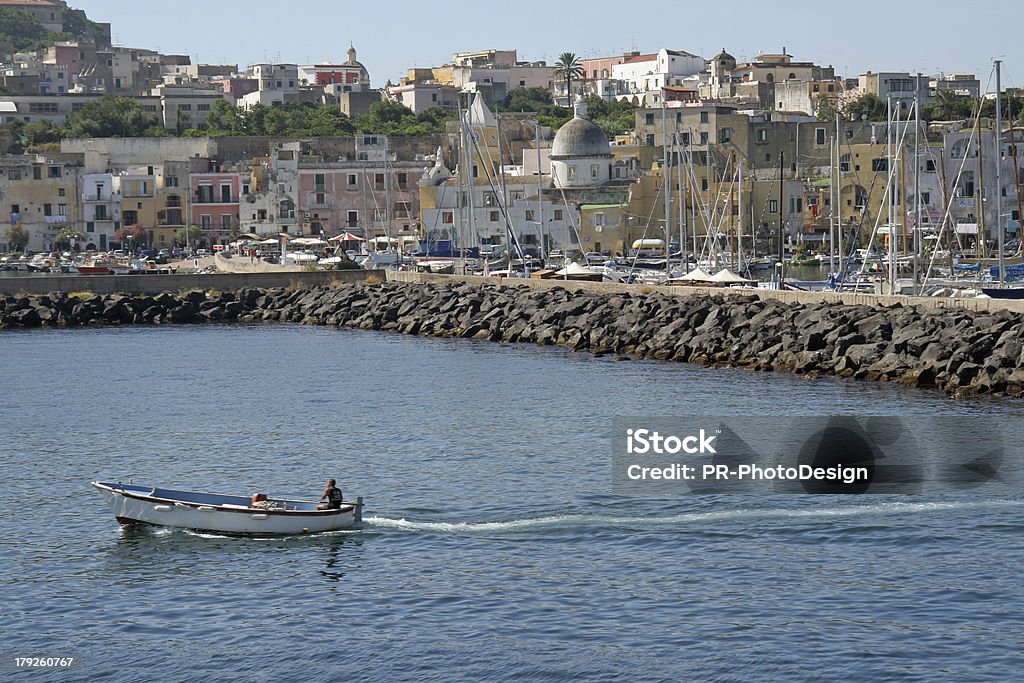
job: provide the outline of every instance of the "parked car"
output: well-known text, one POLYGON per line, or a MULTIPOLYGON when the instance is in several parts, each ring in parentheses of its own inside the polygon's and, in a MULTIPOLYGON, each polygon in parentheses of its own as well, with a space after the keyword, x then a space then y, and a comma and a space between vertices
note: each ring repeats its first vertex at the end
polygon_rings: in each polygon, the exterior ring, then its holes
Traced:
POLYGON ((202 258, 210 256, 211 252, 207 249, 203 248, 199 248, 201 249, 196 250, 195 254, 197 258, 202 258))

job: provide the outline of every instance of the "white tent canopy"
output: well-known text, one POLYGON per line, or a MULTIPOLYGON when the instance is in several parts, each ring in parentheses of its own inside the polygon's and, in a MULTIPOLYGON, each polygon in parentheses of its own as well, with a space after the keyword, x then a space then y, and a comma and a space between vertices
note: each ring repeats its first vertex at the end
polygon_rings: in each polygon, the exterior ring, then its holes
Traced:
POLYGON ((712 282, 725 284, 742 283, 747 283, 752 281, 742 277, 729 269, 723 269, 710 278, 712 282))
POLYGON ((713 280, 711 275, 699 267, 698 267, 688 273, 675 279, 680 281, 703 282, 709 282, 713 280))

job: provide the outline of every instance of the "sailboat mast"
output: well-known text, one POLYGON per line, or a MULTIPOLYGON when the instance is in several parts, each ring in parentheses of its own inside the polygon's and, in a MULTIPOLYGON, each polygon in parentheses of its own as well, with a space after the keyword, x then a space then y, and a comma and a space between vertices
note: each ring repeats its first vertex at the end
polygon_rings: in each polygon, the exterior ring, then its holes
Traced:
POLYGON ((841 141, 839 116, 837 111, 835 116, 836 140, 836 147, 835 151, 836 159, 836 205, 835 209, 837 222, 837 250, 839 261, 839 280, 841 281, 845 272, 845 257, 843 245, 843 235, 842 194, 841 141))
POLYGON ((835 211, 837 207, 835 193, 836 146, 834 136, 830 141, 830 148, 829 197, 830 203, 829 222, 830 234, 829 269, 830 273, 835 273, 836 221, 835 211))
POLYGON ((688 273, 689 251, 687 242, 688 238, 687 221, 686 209, 687 211, 688 193, 689 167, 688 160, 688 144, 685 150, 678 144, 678 137, 676 141, 677 152, 680 158, 682 168, 680 176, 679 190, 680 194, 680 241, 682 268, 684 274, 688 273))
POLYGON ((664 213, 665 255, 666 260, 665 267, 667 276, 669 272, 670 248, 670 222, 671 200, 669 154, 667 131, 667 107, 663 89, 661 100, 662 107, 663 159, 662 177, 663 179, 664 213))
POLYGON ((546 249, 546 239, 544 217, 544 211, 542 193, 542 176, 541 159, 540 136, 540 126, 539 121, 535 121, 535 140, 537 151, 537 170, 538 212, 539 230, 541 243, 540 252, 541 261, 546 265, 547 254, 546 249))
POLYGON ((995 59, 996 91, 995 155, 994 153, 996 186, 995 191, 995 212, 997 236, 999 284, 1005 283, 1004 259, 1004 233, 1002 220, 1001 183, 1002 149, 1002 137, 1001 133, 1002 123, 1001 94, 1001 61, 995 59))
POLYGON ((921 75, 918 74, 914 101, 915 115, 914 162, 914 184, 915 210, 913 250, 913 287, 912 292, 915 296, 919 294, 919 260, 921 237, 921 216, 920 185, 921 164, 920 157, 920 103, 919 94, 921 75))
POLYGON ((743 244, 742 240, 743 234, 743 183, 743 165, 741 160, 737 167, 738 189, 738 195, 736 217, 737 215, 737 234, 738 244, 737 249, 740 268, 743 269, 743 244))
POLYGON ((895 287, 895 205, 894 198, 896 185, 894 181, 893 150, 893 125, 894 117, 891 93, 887 98, 887 169, 889 173, 889 182, 887 187, 888 201, 888 228, 887 233, 889 272, 888 276, 889 284, 889 294, 893 294, 895 287))

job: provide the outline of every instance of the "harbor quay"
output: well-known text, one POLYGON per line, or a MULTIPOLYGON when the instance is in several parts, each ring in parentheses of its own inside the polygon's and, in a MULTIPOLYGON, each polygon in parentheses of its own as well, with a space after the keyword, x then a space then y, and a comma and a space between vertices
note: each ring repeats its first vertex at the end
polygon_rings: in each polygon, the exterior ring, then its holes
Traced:
POLYGON ((1019 311, 1004 307, 975 310, 984 300, 963 301, 962 305, 919 299, 854 295, 854 303, 803 296, 803 301, 775 298, 784 293, 731 293, 727 290, 615 287, 600 283, 496 282, 492 279, 408 274, 408 282, 348 282, 338 279, 323 284, 292 282, 286 287, 190 288, 149 294, 74 292, 5 295, 0 301, 0 329, 102 325, 288 322, 398 332, 406 334, 561 346, 602 355, 748 368, 755 371, 787 371, 811 377, 830 376, 899 383, 909 387, 934 388, 955 396, 1024 396, 1024 329, 1019 311))

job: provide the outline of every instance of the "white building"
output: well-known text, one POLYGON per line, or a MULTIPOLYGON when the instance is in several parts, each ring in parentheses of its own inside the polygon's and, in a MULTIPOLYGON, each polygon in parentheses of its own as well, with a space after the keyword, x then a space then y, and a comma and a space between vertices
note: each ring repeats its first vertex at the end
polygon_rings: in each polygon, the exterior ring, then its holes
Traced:
POLYGON ((83 245, 86 250, 106 250, 112 242, 116 241, 115 234, 121 227, 121 193, 120 189, 121 177, 107 173, 84 175, 82 184, 83 220, 81 231, 85 236, 87 244, 83 245))
POLYGON ((704 58, 689 53, 662 48, 658 53, 632 56, 620 63, 612 66, 612 79, 623 82, 623 96, 638 96, 643 104, 649 106, 660 103, 661 88, 682 85, 685 78, 701 72, 707 67, 704 58))

